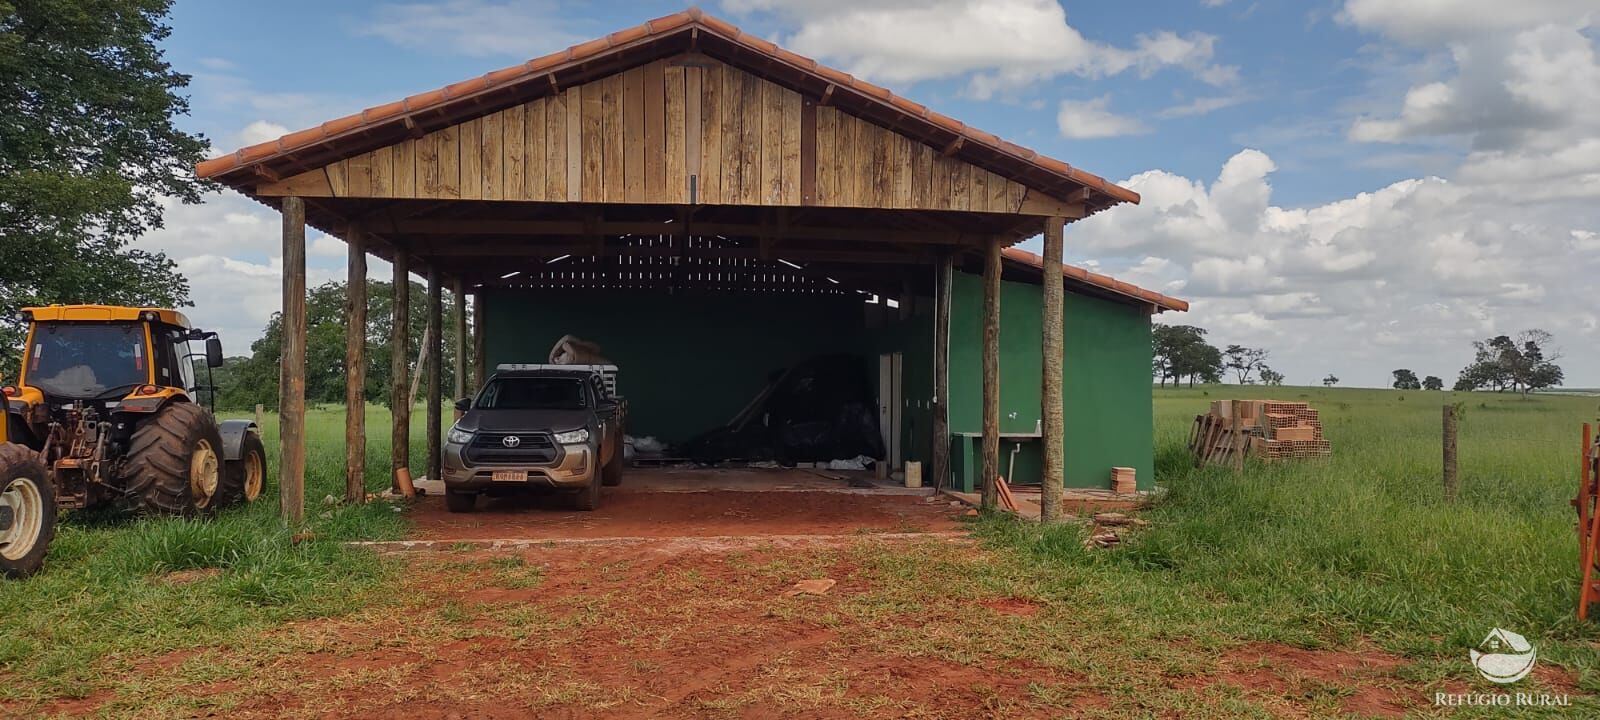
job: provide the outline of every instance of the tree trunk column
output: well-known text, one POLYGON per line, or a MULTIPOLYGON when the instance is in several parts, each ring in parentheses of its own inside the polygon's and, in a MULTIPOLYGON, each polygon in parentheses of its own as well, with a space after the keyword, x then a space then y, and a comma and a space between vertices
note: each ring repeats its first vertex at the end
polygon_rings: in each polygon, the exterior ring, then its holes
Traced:
POLYGON ((306 321, 305 210, 301 197, 283 197, 281 208, 283 223, 283 281, 280 383, 279 479, 281 515, 288 526, 296 527, 303 521, 304 505, 306 321))
POLYGON ((954 251, 946 251, 941 257, 936 270, 934 286, 934 321, 932 424, 931 435, 930 480, 935 488, 942 489, 947 486, 950 474, 949 389, 949 364, 951 299, 950 294, 953 279, 954 251))
POLYGON ((1062 512, 1061 505, 1064 485, 1063 356, 1063 324, 1064 280, 1062 269, 1065 218, 1049 217, 1044 223, 1042 342, 1041 407, 1041 430, 1043 449, 1043 462, 1041 496, 1041 521, 1046 523, 1059 522, 1062 512))
POLYGON ((428 310, 429 344, 427 362, 427 389, 426 404, 427 426, 426 432, 427 444, 427 477, 431 480, 440 480, 442 475, 441 438, 443 381, 442 372, 442 286, 437 268, 430 264, 428 271, 428 310))
POLYGON ((458 278, 452 281, 452 319, 454 330, 453 392, 452 401, 466 396, 468 384, 467 377, 467 339, 466 306, 463 282, 458 278))
POLYGON ((996 480, 999 470, 1000 439, 999 435, 1000 401, 999 335, 1000 328, 1001 240, 997 237, 987 239, 985 247, 982 370, 982 449, 981 454, 982 506, 991 509, 997 500, 996 480))
POLYGON ((485 304, 481 288, 472 295, 473 316, 472 323, 472 345, 474 349, 474 382, 471 388, 473 394, 482 389, 487 376, 487 357, 485 351, 484 325, 485 321, 485 304))
POLYGON ((367 327, 367 274, 364 231, 359 225, 352 225, 347 232, 347 264, 346 391, 346 479, 345 498, 348 502, 359 503, 365 500, 365 385, 366 373, 365 346, 367 327))
POLYGON ((390 346, 391 352, 392 463, 391 486, 394 491, 399 492, 398 474, 403 469, 409 472, 410 400, 407 382, 410 376, 409 359, 409 291, 410 285, 407 253, 396 247, 393 259, 393 296, 390 346))

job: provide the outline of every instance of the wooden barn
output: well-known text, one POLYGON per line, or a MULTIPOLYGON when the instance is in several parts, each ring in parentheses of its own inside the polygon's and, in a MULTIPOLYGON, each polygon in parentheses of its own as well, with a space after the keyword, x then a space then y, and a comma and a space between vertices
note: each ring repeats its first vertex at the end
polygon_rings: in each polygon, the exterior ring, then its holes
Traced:
MULTIPOLYGON (((1104 179, 998 138, 691 9, 508 68, 367 110, 201 163, 197 172, 282 211, 284 222, 284 363, 281 473, 286 487, 303 475, 304 261, 307 224, 348 242, 352 305, 348 368, 357 376, 363 366, 365 258, 369 253, 392 263, 398 289, 413 272, 427 278, 428 297, 395 301, 428 303, 431 325, 442 326, 446 288, 456 300, 451 319, 465 325, 464 298, 470 297, 478 367, 455 375, 478 380, 499 362, 541 362, 557 339, 570 333, 599 343, 624 372, 632 433, 678 442, 729 421, 778 370, 815 356, 858 356, 874 386, 888 463, 922 462, 926 483, 970 488, 1003 473, 1014 482, 1105 488, 1115 466, 1135 467, 1140 488, 1152 486, 1150 320, 1155 313, 1188 309, 1185 302, 1061 263, 1065 224, 1139 196, 1104 179), (1042 234, 1044 257, 1011 247, 1042 234)), ((362 473, 363 413, 349 414, 349 472, 356 488, 362 473)), ((443 409, 437 392, 426 400, 431 463, 437 463, 443 409)), ((407 461, 404 410, 396 415, 396 468, 407 461)), ((393 334, 397 363, 416 355, 402 326, 393 334)), ((427 368, 437 387, 440 351, 427 368)))

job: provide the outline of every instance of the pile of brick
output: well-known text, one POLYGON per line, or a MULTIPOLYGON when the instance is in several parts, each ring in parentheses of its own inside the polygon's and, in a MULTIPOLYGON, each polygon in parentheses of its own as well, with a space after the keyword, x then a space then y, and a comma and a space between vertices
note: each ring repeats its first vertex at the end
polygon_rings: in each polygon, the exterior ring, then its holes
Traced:
POLYGON ((1233 461, 1237 453, 1243 452, 1268 461, 1320 457, 1331 455, 1331 445, 1323 436, 1322 426, 1318 412, 1307 403, 1264 400, 1219 400, 1212 402, 1209 413, 1197 416, 1191 433, 1190 448, 1195 454, 1199 464, 1233 461), (1239 428, 1233 428, 1236 409, 1239 428))

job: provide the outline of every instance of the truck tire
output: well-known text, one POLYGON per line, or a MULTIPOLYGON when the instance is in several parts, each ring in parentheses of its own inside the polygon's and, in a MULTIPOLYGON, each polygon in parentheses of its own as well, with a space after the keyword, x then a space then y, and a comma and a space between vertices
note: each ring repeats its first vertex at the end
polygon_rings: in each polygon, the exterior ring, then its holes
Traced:
POLYGON ((574 495, 573 504, 574 509, 581 511, 592 511, 598 509, 600 502, 603 469, 602 472, 595 474, 587 485, 579 489, 574 495))
POLYGON ((180 515, 208 514, 214 512, 224 499, 220 494, 223 483, 222 443, 218 426, 210 412, 196 404, 179 402, 169 404, 141 423, 132 436, 123 475, 127 490, 136 497, 139 508, 144 511, 180 515))
POLYGON ((264 445, 258 433, 252 430, 244 432, 239 460, 226 461, 219 496, 221 506, 225 507, 242 502, 247 503, 253 502, 260 496, 265 485, 265 477, 267 462, 264 445))
POLYGON ((475 512, 478 493, 472 492, 461 492, 446 490, 445 495, 447 510, 452 513, 468 513, 475 512))
POLYGON ((622 435, 619 431, 614 442, 617 446, 612 455, 611 462, 602 467, 602 485, 613 487, 618 486, 622 483, 625 461, 622 435))
POLYGON ((48 546, 53 538, 57 510, 53 487, 48 478, 48 472, 35 453, 23 445, 12 443, 0 443, 0 574, 12 578, 22 578, 33 574, 42 567, 48 546))

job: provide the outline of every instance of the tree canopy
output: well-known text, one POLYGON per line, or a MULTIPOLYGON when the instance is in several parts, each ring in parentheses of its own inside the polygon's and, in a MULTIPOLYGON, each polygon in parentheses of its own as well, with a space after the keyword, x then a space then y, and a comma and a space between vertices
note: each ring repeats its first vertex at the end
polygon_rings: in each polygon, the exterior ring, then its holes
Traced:
POLYGON ((1191 387, 1198 380, 1208 383, 1220 382, 1222 374, 1222 352, 1205 341, 1206 329, 1187 325, 1168 325, 1156 323, 1153 327, 1153 351, 1152 374, 1158 378, 1163 386, 1168 378, 1176 385, 1182 378, 1187 378, 1191 387))
POLYGON ((1526 394, 1532 391, 1560 385, 1564 380, 1564 371, 1554 362, 1562 356, 1552 348, 1553 335, 1537 328, 1520 332, 1515 338, 1505 335, 1500 335, 1472 343, 1476 351, 1474 361, 1462 370, 1454 387, 1458 391, 1470 391, 1488 389, 1499 392, 1509 390, 1526 394))
MULTIPOLYGON (((307 300, 306 395, 308 403, 343 403, 346 375, 345 363, 346 283, 330 282, 311 289, 307 300)), ((261 404, 274 409, 278 402, 282 331, 281 314, 274 314, 263 331, 263 336, 252 344, 249 358, 230 358, 215 378, 219 387, 217 407, 239 409, 261 404)), ((388 404, 392 385, 390 335, 393 324, 393 283, 369 281, 365 395, 369 402, 388 404)), ((410 371, 416 372, 416 356, 426 324, 426 302, 409 303, 410 371)), ((444 319, 443 388, 454 387, 454 328, 447 311, 444 319)), ((410 298, 426 298, 426 289, 420 283, 411 283, 410 298)), ((447 307, 451 301, 446 292, 447 307)))
POLYGON ((1404 390, 1413 389, 1422 389, 1422 384, 1415 372, 1409 369, 1398 369, 1392 371, 1393 379, 1392 388, 1404 390))
MULTIPOLYGON (((188 304, 188 284, 169 257, 129 246, 133 239, 162 224, 161 198, 197 203, 207 186, 194 178, 192 168, 208 147, 204 138, 178 130, 172 118, 188 113, 187 100, 179 94, 190 80, 168 66, 158 45, 171 31, 165 23, 171 0, 0 0, 0 157, 0 300, 0 307, 14 308, 33 304, 85 302, 179 306, 188 304)), ((13 368, 23 329, 17 315, 0 313, 0 367, 13 368)))

